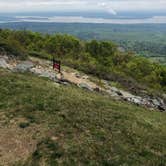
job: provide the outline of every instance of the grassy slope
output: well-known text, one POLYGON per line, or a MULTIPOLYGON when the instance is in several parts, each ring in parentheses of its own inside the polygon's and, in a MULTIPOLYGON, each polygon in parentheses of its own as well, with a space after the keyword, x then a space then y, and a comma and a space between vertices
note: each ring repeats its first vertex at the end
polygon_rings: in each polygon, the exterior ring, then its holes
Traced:
POLYGON ((151 112, 142 108, 133 105, 112 100, 111 98, 82 90, 75 87, 57 87, 53 82, 27 74, 14 74, 0 69, 0 113, 4 113, 9 119, 20 117, 26 118, 29 124, 22 130, 26 130, 31 126, 38 124, 44 127, 39 130, 41 133, 43 129, 45 133, 42 138, 38 138, 39 133, 33 136, 38 142, 37 149, 25 163, 26 166, 29 165, 37 166, 44 162, 48 165, 55 165, 59 163, 59 165, 112 165, 110 166, 129 165, 163 166, 166 161, 166 114, 157 112, 151 112))

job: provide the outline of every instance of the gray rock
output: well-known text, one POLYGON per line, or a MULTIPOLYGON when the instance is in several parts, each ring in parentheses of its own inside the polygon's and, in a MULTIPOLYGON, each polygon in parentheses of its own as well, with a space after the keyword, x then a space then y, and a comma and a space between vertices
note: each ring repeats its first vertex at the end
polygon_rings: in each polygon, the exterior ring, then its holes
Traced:
POLYGON ((134 97, 130 100, 132 100, 132 102, 138 105, 142 105, 142 98, 140 97, 134 97))
POLYGON ((130 93, 125 91, 119 90, 119 93, 125 98, 135 98, 138 97, 131 94, 130 93))
POLYGON ((0 58, 0 67, 3 68, 8 68, 9 66, 5 59, 4 58, 0 58))
POLYGON ((39 66, 37 67, 29 69, 31 70, 29 71, 35 74, 40 76, 41 77, 49 78, 50 79, 58 83, 59 83, 59 79, 57 78, 56 74, 50 71, 44 69, 39 66))
POLYGON ((120 90, 115 87, 110 87, 111 90, 115 92, 118 92, 120 90))
POLYGON ((30 71, 30 69, 34 67, 34 64, 32 62, 28 61, 25 61, 20 63, 13 69, 16 71, 24 72, 29 71, 30 71))
POLYGON ((47 71, 43 71, 40 75, 41 77, 45 77, 50 79, 53 80, 55 79, 56 75, 47 71))
POLYGON ((66 86, 70 85, 70 83, 68 82, 61 82, 59 83, 66 86))
POLYGON ((85 83, 82 83, 78 84, 78 87, 91 91, 93 91, 93 90, 90 86, 85 83))
POLYGON ((115 97, 119 96, 116 92, 111 90, 108 90, 106 91, 110 96, 115 97))
POLYGON ((152 99, 152 103, 156 106, 158 106, 156 107, 160 106, 160 102, 156 99, 152 99))

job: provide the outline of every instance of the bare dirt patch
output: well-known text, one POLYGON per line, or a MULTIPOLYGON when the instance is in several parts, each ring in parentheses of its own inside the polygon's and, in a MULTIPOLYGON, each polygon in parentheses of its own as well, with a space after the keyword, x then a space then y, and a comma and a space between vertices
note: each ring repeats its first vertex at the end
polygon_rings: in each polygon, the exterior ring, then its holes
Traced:
POLYGON ((18 119, 14 119, 10 120, 9 125, 7 125, 7 127, 0 128, 0 166, 9 166, 19 161, 23 161, 25 160, 35 151, 37 142, 36 138, 35 138, 37 133, 40 131, 38 126, 34 125, 32 125, 24 129, 23 129, 19 127, 19 123, 24 122, 26 122, 26 119, 22 118, 16 118, 18 119))

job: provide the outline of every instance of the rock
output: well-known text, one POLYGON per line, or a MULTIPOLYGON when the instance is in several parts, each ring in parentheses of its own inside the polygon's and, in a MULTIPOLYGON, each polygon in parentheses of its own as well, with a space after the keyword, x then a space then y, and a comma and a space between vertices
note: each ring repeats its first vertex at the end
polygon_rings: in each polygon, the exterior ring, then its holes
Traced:
POLYGON ((118 97, 119 96, 116 92, 109 90, 105 91, 111 96, 114 97, 118 97))
POLYGON ((103 81, 104 87, 107 89, 113 88, 115 87, 110 87, 110 85, 108 81, 104 80, 103 81))
POLYGON ((159 105, 160 107, 160 103, 157 99, 153 99, 151 100, 154 105, 158 107, 159 105))
POLYGON ((74 84, 74 83, 64 78, 63 78, 59 80, 61 84, 66 85, 74 84))
POLYGON ((38 75, 42 74, 44 71, 41 67, 42 66, 37 66, 35 67, 30 69, 30 73, 31 72, 38 75))
POLYGON ((81 78, 81 75, 78 73, 77 73, 74 75, 78 78, 81 78))
POLYGON ((20 63, 13 69, 16 71, 24 72, 28 71, 35 66, 34 65, 32 62, 28 61, 25 61, 20 63))
POLYGON ((41 77, 49 78, 50 79, 58 83, 59 83, 59 79, 57 77, 55 73, 45 69, 40 66, 38 66, 34 68, 29 69, 31 70, 29 71, 35 74, 40 76, 41 77))
POLYGON ((142 105, 142 98, 140 97, 135 96, 135 98, 134 96, 131 100, 134 104, 141 105, 142 105))
POLYGON ((166 111, 166 107, 165 107, 161 105, 160 106, 159 104, 158 109, 162 112, 166 111))
POLYGON ((55 79, 56 75, 53 73, 48 72, 50 71, 43 71, 40 75, 41 77, 45 77, 50 79, 53 80, 55 79))
POLYGON ((109 89, 113 92, 119 94, 117 95, 122 96, 122 94, 120 90, 115 87, 110 87, 109 89))
POLYGON ((93 91, 93 90, 90 86, 85 83, 82 83, 78 84, 78 87, 91 91, 93 91))
POLYGON ((136 98, 138 96, 135 96, 125 91, 121 90, 119 90, 119 94, 123 96, 125 98, 136 98))
POLYGON ((70 85, 69 82, 61 82, 59 83, 66 86, 70 85))
POLYGON ((0 58, 0 67, 4 68, 8 68, 9 66, 5 59, 4 58, 0 58))

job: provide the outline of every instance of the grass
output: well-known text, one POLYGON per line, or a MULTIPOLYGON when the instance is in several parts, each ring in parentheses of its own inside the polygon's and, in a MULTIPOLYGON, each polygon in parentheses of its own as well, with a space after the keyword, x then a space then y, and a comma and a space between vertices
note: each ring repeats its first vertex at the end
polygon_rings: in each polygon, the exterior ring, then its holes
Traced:
MULTIPOLYGON (((21 160, 14 165, 27 166, 39 166, 44 164, 49 166, 62 165, 82 165, 125 166, 138 166, 142 165, 151 166, 164 166, 166 162, 166 113, 154 112, 124 102, 116 101, 107 96, 103 96, 94 92, 93 94, 75 87, 58 87, 52 82, 46 79, 36 77, 30 74, 24 74, 12 73, 8 71, 0 69, 0 113, 3 113, 8 119, 4 125, 8 125, 9 121, 15 118, 20 117, 26 119, 26 123, 28 127, 23 124, 23 130, 28 130, 29 126, 37 125, 42 126, 39 132, 44 132, 43 137, 33 136, 37 143, 35 151, 24 161, 21 160)), ((20 128, 19 123, 17 128, 20 128)))

